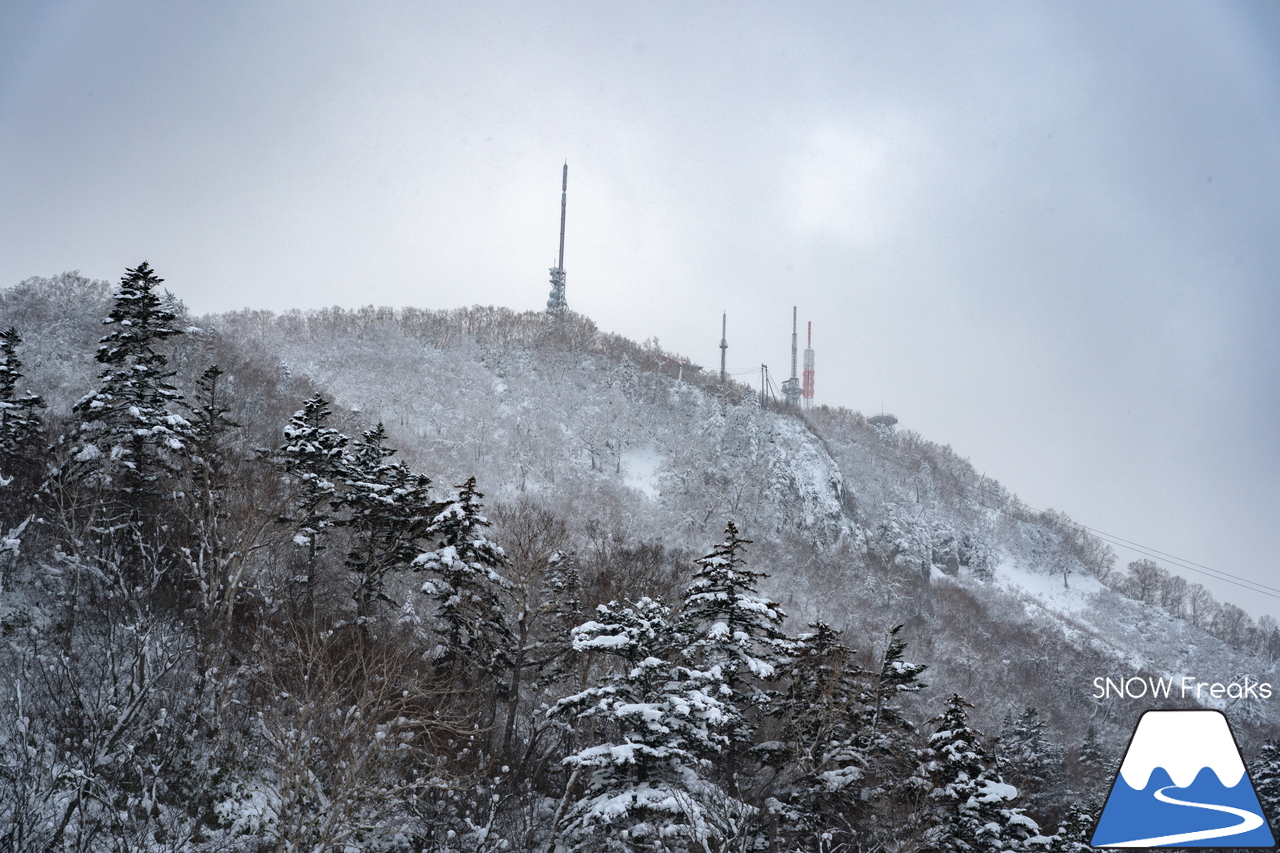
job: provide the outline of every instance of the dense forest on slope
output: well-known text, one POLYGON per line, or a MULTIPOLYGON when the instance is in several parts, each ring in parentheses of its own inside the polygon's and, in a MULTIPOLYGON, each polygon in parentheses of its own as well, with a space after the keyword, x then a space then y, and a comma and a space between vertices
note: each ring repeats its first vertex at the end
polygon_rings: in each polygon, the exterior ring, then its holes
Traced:
MULTIPOLYGON (((0 291, 0 588, 0 840, 11 850, 1077 850, 1142 704, 1092 696, 1094 677, 1203 676, 1273 682, 1280 631, 1146 560, 1118 569, 1112 552, 1061 513, 1032 511, 948 448, 843 409, 779 409, 657 347, 601 332, 588 320, 478 307, 448 311, 376 308, 192 317, 144 263, 113 286, 68 273, 0 291)), ((1276 731, 1277 716, 1264 701, 1222 699, 1251 758, 1276 731)))

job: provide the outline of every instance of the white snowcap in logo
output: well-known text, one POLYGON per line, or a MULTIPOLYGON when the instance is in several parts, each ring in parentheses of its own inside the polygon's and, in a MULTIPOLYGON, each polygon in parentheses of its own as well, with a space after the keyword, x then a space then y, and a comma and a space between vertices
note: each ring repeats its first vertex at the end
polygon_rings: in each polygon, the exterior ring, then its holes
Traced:
POLYGON ((1225 787, 1234 787, 1245 774, 1245 768, 1224 715, 1217 711, 1147 711, 1140 720, 1120 771, 1125 783, 1135 790, 1144 790, 1155 767, 1164 767, 1176 787, 1183 788, 1192 784, 1197 774, 1205 767, 1211 768, 1225 787))

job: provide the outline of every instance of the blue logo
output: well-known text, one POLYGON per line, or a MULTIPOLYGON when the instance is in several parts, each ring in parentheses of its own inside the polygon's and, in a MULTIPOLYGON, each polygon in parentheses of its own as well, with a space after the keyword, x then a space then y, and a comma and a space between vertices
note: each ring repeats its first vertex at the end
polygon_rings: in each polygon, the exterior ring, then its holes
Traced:
POLYGON ((1093 847, 1270 848, 1276 844, 1224 714, 1211 710, 1146 711, 1139 721, 1090 842, 1093 847))

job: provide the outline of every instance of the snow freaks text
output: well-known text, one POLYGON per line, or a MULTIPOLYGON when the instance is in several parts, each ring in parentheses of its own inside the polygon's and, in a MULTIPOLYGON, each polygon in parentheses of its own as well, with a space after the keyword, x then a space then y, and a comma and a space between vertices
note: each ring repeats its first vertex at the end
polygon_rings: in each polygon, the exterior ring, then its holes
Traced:
POLYGON ((1273 692, 1270 682, 1261 682, 1246 676, 1230 682, 1205 681, 1189 676, 1183 676, 1179 681, 1172 678, 1133 676, 1120 678, 1102 677, 1093 678, 1091 699, 1113 698, 1141 699, 1146 698, 1221 699, 1271 699, 1273 692))

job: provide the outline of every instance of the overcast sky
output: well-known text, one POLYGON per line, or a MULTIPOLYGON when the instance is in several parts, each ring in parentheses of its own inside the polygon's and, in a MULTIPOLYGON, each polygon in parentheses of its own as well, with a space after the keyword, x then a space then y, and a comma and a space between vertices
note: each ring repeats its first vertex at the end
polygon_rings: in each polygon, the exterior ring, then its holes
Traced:
MULTIPOLYGON (((1280 291, 1280 3, 1251 3, 661 3, 7 2, 0 12, 0 286, 72 269, 111 281, 146 258, 195 312, 370 304, 443 308, 482 303, 541 310, 557 248, 561 163, 570 162, 566 263, 569 305, 602 327, 718 367, 721 311, 729 312, 729 366, 788 375, 791 305, 814 324, 817 402, 896 414, 904 427, 953 448, 1037 508, 1059 508, 1084 524, 1198 563, 1280 588, 1280 291)), ((1280 601, 1210 581, 1217 596, 1280 616, 1280 601)))

